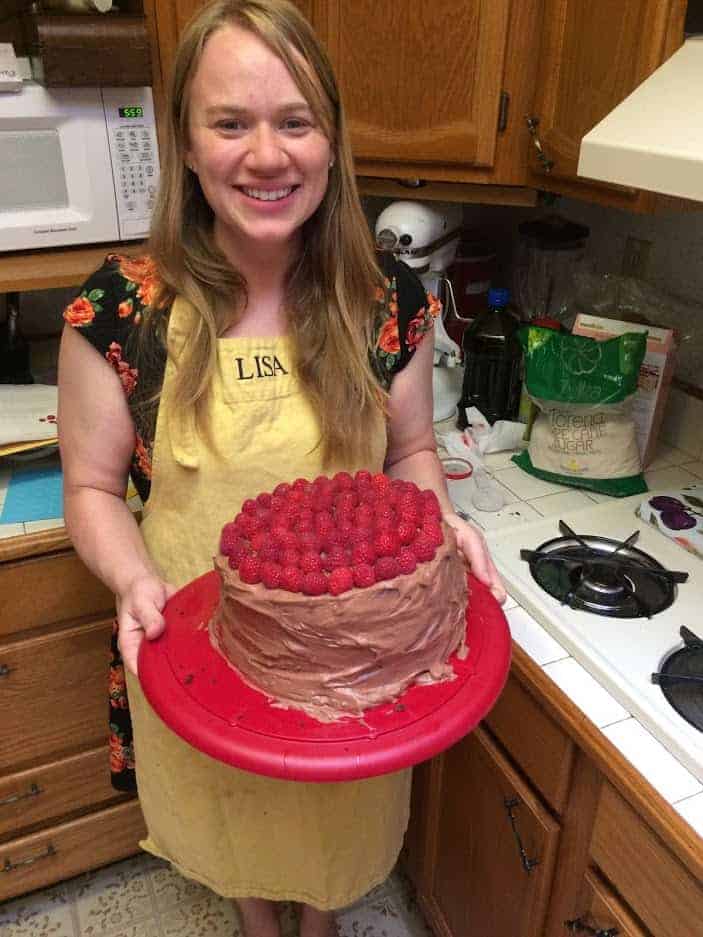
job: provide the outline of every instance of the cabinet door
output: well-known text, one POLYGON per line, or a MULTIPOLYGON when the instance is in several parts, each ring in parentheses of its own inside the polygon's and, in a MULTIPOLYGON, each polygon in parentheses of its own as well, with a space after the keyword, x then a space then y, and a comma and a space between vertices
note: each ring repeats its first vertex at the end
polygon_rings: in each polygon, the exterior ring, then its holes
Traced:
POLYGON ((469 935, 509 935, 513 937, 537 937, 543 932, 546 907, 553 873, 559 830, 555 821, 482 730, 478 730, 442 755, 436 824, 430 839, 429 860, 431 865, 429 891, 420 895, 423 907, 437 933, 445 937, 465 937, 469 935))
MULTIPOLYGON (((146 10, 153 6, 156 25, 161 73, 166 85, 169 83, 179 37, 191 17, 205 4, 206 0, 144 0, 146 10)), ((312 23, 313 17, 313 0, 292 0, 295 4, 312 23)))
POLYGON ((357 161, 490 167, 494 160, 510 1, 438 0, 434 2, 380 3, 375 0, 356 0, 352 3, 333 0, 316 4, 315 23, 329 51, 338 78, 351 131, 354 154, 357 161))
POLYGON ((532 151, 532 167, 536 185, 563 191, 563 182, 610 191, 616 201, 618 195, 626 201, 635 197, 635 190, 579 179, 576 174, 580 143, 583 136, 658 67, 682 41, 686 0, 622 0, 618 4, 608 0, 545 0, 537 94, 533 116, 538 120, 537 133, 546 158, 553 164, 548 168, 535 146, 532 151))

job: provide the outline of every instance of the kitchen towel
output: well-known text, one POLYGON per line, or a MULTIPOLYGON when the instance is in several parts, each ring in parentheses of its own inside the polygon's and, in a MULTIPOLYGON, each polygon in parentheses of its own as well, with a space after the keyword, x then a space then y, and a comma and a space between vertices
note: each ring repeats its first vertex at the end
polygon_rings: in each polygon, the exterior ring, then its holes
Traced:
POLYGON ((10 479, 0 517, 0 524, 21 523, 40 520, 59 518, 63 517, 62 490, 62 472, 60 466, 41 466, 43 467, 20 468, 14 469, 10 479))
POLYGON ((56 439, 57 433, 57 424, 56 420, 58 391, 56 386, 39 384, 25 385, 9 385, 0 385, 0 445, 29 441, 56 439))

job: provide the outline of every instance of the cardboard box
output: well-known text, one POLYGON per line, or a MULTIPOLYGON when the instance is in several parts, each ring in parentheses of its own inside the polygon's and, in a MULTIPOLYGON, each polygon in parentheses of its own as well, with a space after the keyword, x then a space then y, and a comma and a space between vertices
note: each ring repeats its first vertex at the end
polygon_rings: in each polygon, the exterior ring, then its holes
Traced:
POLYGON ((647 349, 640 371, 637 390, 633 402, 633 413, 643 469, 651 462, 655 455, 657 442, 674 367, 676 348, 675 333, 671 330, 581 313, 577 316, 572 330, 574 334, 590 337, 599 340, 613 338, 628 332, 647 332, 647 349))

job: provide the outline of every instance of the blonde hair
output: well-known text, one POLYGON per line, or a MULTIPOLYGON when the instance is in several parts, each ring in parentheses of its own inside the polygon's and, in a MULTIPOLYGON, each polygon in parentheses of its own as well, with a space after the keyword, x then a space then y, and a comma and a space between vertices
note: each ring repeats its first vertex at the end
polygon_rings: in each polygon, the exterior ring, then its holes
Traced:
POLYGON ((209 388, 216 364, 216 339, 232 321, 233 309, 243 307, 247 284, 216 246, 212 235, 213 215, 195 175, 185 168, 191 83, 207 40, 217 30, 233 23, 256 35, 285 64, 328 139, 335 157, 324 199, 303 228, 302 247, 287 277, 286 308, 290 310, 288 328, 293 340, 296 368, 303 388, 319 416, 323 464, 363 460, 368 453, 369 426, 383 417, 386 400, 369 361, 374 336, 375 288, 382 284, 370 233, 357 193, 351 150, 335 78, 326 55, 305 18, 288 0, 212 0, 191 20, 180 40, 169 97, 160 189, 155 208, 149 248, 163 282, 159 303, 154 303, 150 315, 152 328, 144 331, 163 340, 165 307, 178 294, 188 299, 199 315, 178 362, 174 402, 182 413, 190 414, 207 441, 214 446, 205 417, 209 388))

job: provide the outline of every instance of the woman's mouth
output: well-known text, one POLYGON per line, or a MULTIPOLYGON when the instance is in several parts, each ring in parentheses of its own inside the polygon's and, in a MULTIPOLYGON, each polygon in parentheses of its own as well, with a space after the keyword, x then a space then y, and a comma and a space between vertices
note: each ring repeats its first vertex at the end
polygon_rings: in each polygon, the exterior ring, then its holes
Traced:
POLYGON ((282 200, 288 197, 299 186, 295 185, 276 189, 262 189, 253 187, 239 186, 240 190, 249 197, 259 201, 270 202, 274 202, 282 200))

